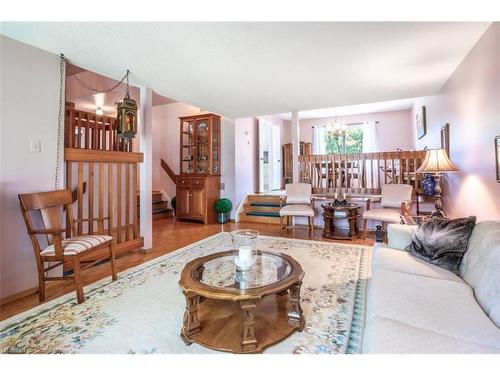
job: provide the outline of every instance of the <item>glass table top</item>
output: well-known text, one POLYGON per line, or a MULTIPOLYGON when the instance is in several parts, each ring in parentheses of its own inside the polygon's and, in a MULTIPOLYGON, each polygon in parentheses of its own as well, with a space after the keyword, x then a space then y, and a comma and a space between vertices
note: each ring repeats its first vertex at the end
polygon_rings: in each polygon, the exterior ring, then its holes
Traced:
POLYGON ((249 271, 237 271, 234 262, 234 258, 232 254, 225 255, 208 261, 198 268, 195 273, 197 280, 209 286, 223 288, 238 289, 240 290, 267 286, 283 280, 289 276, 292 270, 291 264, 285 259, 276 254, 264 253, 258 253, 255 265, 249 271))

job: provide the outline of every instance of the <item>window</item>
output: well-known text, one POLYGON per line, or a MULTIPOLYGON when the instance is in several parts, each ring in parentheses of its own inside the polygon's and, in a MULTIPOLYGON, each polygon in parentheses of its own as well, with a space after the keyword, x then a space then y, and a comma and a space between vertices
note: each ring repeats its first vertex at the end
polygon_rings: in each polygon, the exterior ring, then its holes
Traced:
POLYGON ((359 126, 352 126, 347 126, 345 131, 345 135, 340 134, 334 131, 326 131, 325 136, 326 151, 328 154, 337 153, 362 153, 363 137, 363 128, 359 126))

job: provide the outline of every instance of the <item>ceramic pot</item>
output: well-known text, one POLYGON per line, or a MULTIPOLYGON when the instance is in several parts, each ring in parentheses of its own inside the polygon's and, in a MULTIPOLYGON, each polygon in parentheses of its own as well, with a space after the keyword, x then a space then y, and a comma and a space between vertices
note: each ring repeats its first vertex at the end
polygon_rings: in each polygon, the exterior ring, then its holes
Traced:
POLYGON ((217 219, 218 223, 219 223, 223 224, 228 222, 229 220, 229 213, 217 213, 217 219))

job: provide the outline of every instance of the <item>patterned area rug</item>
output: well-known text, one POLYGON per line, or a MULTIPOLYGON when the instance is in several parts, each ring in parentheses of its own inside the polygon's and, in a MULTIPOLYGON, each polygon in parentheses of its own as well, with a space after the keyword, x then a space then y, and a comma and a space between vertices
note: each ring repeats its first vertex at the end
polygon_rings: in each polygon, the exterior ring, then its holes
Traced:
MULTIPOLYGON (((5 353, 220 353, 195 344, 186 347, 179 335, 185 303, 178 281, 183 266, 193 258, 232 248, 230 233, 221 233, 121 273, 118 280, 113 283, 109 278, 85 287, 86 301, 80 305, 76 304, 75 293, 71 293, 0 323, 0 352, 5 353)), ((289 254, 301 264, 305 274, 301 295, 306 324, 305 329, 292 335, 280 343, 265 350, 265 353, 358 353, 360 349, 364 320, 366 289, 369 267, 370 247, 260 236, 259 249, 289 254)))

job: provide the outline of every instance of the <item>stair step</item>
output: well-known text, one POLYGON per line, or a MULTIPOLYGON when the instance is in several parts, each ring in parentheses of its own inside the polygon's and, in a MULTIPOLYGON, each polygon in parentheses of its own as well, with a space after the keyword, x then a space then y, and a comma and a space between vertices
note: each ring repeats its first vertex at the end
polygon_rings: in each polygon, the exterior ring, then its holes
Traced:
POLYGON ((248 216, 253 216, 270 217, 275 217, 279 218, 280 217, 279 212, 274 212, 256 211, 249 211, 251 212, 246 212, 244 213, 248 216))
POLYGON ((248 215, 245 213, 240 213, 239 219, 241 219, 239 221, 244 223, 245 222, 263 223, 268 224, 278 224, 281 222, 280 221, 279 217, 269 216, 256 216, 248 215))
POLYGON ((252 204, 255 203, 267 203, 280 205, 280 196, 274 195, 248 195, 248 203, 252 204))
POLYGON ((173 210, 169 208, 162 208, 158 209, 153 209, 153 214, 154 218, 172 217, 173 215, 173 210))
POLYGON ((268 212, 272 213, 274 212, 276 213, 280 211, 280 207, 272 206, 263 206, 257 205, 245 204, 244 207, 244 212, 248 213, 249 212, 268 212))
POLYGON ((251 206, 255 206, 272 207, 280 207, 280 203, 264 202, 256 202, 250 204, 251 206))

